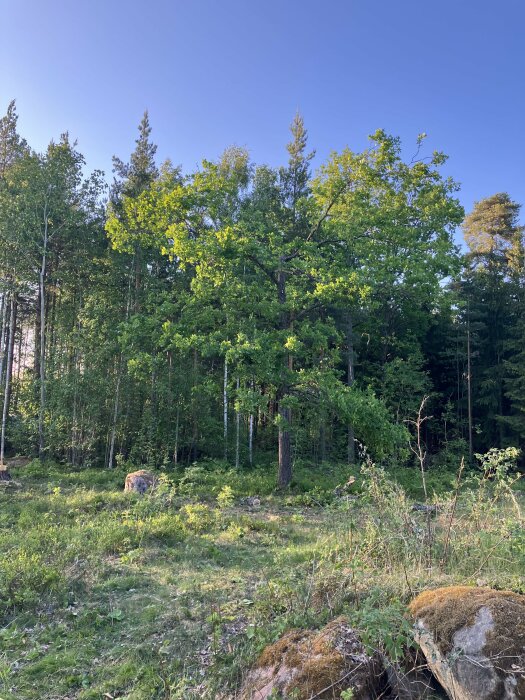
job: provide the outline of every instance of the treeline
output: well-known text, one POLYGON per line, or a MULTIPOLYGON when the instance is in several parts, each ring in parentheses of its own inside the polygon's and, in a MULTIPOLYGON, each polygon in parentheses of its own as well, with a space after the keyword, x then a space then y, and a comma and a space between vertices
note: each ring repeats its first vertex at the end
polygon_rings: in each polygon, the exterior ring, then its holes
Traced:
POLYGON ((0 463, 8 453, 26 453, 86 465, 113 466, 123 459, 157 466, 188 463, 204 457, 222 458, 239 467, 278 457, 280 485, 290 482, 294 461, 356 460, 356 442, 380 459, 410 460, 409 437, 422 400, 427 396, 422 433, 430 461, 446 464, 493 446, 520 445, 525 434, 525 348, 523 228, 518 225, 519 206, 502 193, 481 201, 462 223, 469 252, 462 256, 452 237, 465 215, 456 197, 458 185, 439 171, 447 158, 441 153, 423 156, 423 135, 417 139, 417 154, 408 162, 403 159, 399 140, 378 130, 366 151, 334 153, 313 176, 306 131, 299 115, 293 120, 286 164, 278 169, 252 163, 246 150, 234 146, 188 175, 168 161, 158 168, 147 113, 141 122, 135 149, 127 163, 114 157, 114 183, 108 188, 101 171, 85 177, 83 158, 66 133, 43 153, 35 153, 17 132, 17 113, 13 102, 0 123, 0 406, 2 410, 0 463))

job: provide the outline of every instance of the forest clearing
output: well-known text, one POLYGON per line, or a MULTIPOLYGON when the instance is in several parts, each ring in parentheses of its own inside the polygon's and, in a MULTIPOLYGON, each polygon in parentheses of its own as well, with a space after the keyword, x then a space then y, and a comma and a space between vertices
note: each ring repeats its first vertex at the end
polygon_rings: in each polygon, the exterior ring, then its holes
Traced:
POLYGON ((189 177, 169 164, 156 168, 146 113, 129 165, 115 159, 116 179, 107 199, 100 173, 84 179, 82 158, 66 135, 40 156, 18 135, 15 105, 11 103, 0 129, 5 157, 0 172, 0 225, 3 279, 0 326, 2 541, 0 596, 3 612, 2 699, 163 698, 264 700, 277 697, 299 700, 445 697, 438 681, 455 700, 458 683, 470 700, 522 697, 525 628, 524 565, 520 443, 525 427, 521 393, 524 247, 518 205, 502 192, 478 203, 462 224, 470 252, 461 256, 451 237, 463 214, 453 181, 440 177, 443 154, 404 163, 399 140, 377 131, 367 152, 335 155, 313 180, 303 119, 297 114, 292 124, 288 166, 275 170, 250 164, 247 151, 234 147, 189 177), (458 614, 457 624, 441 632, 426 625, 458 614), (476 659, 465 667, 465 648, 476 659))
MULTIPOLYGON (((479 480, 463 485, 457 497, 455 472, 430 473, 427 486, 440 511, 427 520, 427 513, 412 508, 424 495, 413 473, 404 473, 405 488, 387 478, 383 471, 372 465, 354 473, 355 481, 338 496, 333 491, 350 472, 327 467, 321 480, 314 470, 301 469, 289 494, 277 494, 267 470, 241 473, 210 462, 161 479, 157 490, 143 496, 123 492, 125 470, 70 470, 33 463, 13 471, 14 480, 1 496, 2 518, 1 548, 9 555, 2 560, 0 597, 8 612, 1 631, 0 697, 7 699, 126 698, 133 700, 156 698, 235 698, 248 669, 265 647, 293 628, 316 629, 343 613, 370 648, 382 650, 392 661, 406 662, 406 647, 412 643, 412 624, 406 616, 406 605, 423 589, 461 584, 523 591, 525 547, 522 511, 525 500, 514 479, 501 474, 495 482, 479 480)), ((436 693, 420 697, 445 697, 436 693)))
POLYGON ((517 0, 421 3, 417 0, 309 0, 79 1, 0 0, 0 403, 0 700, 525 700, 525 266, 523 33, 525 5, 517 0))
POLYGON ((464 219, 455 182, 441 176, 442 153, 404 163, 400 141, 378 130, 365 152, 336 154, 312 177, 303 117, 292 120, 288 164, 277 170, 250 164, 248 151, 234 147, 189 176, 167 163, 158 170, 146 112, 128 165, 115 158, 116 179, 109 191, 98 172, 85 179, 82 158, 66 134, 43 154, 34 153, 18 133, 14 102, 1 122, 0 215, 2 290, 0 301, 0 383, 3 399, 0 435, 2 656, 1 699, 184 698, 255 700, 286 698, 507 700, 525 697, 523 646, 525 642, 524 543, 521 445, 525 427, 522 396, 524 252, 518 205, 504 192, 480 201, 464 219), (461 222, 470 252, 461 255, 451 236, 461 222))

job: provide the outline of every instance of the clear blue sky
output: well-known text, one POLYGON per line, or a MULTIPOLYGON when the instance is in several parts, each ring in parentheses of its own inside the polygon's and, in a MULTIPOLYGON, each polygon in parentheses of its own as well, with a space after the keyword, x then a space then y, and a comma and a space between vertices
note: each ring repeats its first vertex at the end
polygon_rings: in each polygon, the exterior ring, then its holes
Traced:
POLYGON ((0 0, 0 110, 4 112, 10 99, 17 98, 21 132, 38 151, 65 129, 77 140, 90 168, 102 168, 110 175, 112 153, 126 159, 132 149, 138 123, 145 108, 149 110, 160 160, 167 157, 191 170, 203 157, 214 158, 229 144, 247 145, 255 161, 278 165, 284 158, 289 124, 297 108, 302 112, 320 163, 333 149, 365 147, 367 135, 379 127, 402 137, 409 154, 418 132, 428 132, 427 148, 443 150, 451 156, 446 170, 462 183, 461 201, 468 210, 475 200, 503 190, 525 206, 525 0, 231 0, 0 0))

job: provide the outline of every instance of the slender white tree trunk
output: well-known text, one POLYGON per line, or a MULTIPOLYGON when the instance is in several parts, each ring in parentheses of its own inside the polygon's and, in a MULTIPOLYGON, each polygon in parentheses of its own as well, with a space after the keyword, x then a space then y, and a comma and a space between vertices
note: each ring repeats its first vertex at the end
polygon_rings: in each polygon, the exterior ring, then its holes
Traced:
POLYGON ((180 402, 178 402, 177 405, 176 419, 175 436, 175 442, 173 455, 174 463, 178 465, 178 454, 179 448, 178 450, 179 440, 179 428, 180 406, 180 402))
POLYGON ((14 346, 16 322, 16 295, 13 289, 11 293, 10 308, 10 316, 7 359, 6 375, 5 379, 4 394, 0 440, 0 470, 5 471, 6 469, 4 465, 6 429, 9 408, 11 389, 11 383, 13 363, 14 346))
POLYGON ((108 461, 108 468, 113 468, 114 450, 115 447, 116 431, 119 409, 120 399, 120 388, 122 372, 122 358, 120 355, 119 362, 117 380, 115 394, 114 410, 113 412, 112 429, 110 441, 110 447, 108 461))
POLYGON ((80 327, 80 316, 82 305, 82 296, 80 293, 77 317, 75 347, 73 363, 73 371, 74 375, 73 379, 74 385, 73 407, 71 440, 71 463, 75 466, 80 452, 79 445, 80 432, 77 418, 78 412, 78 383, 79 361, 80 327))
POLYGON ((43 248, 39 278, 40 308, 40 399, 38 424, 39 446, 39 457, 41 461, 44 457, 45 450, 44 427, 44 417, 46 396, 45 377, 45 280, 47 257, 48 233, 48 224, 47 205, 44 211, 44 219, 43 248))
POLYGON ((0 388, 3 384, 3 379, 5 359, 5 349, 6 333, 8 318, 7 299, 7 295, 5 291, 2 295, 1 316, 0 347, 0 388))
MULTIPOLYGON (((240 459, 240 411, 241 410, 237 409, 236 414, 236 439, 235 462, 235 467, 239 469, 240 459)), ((236 382, 237 396, 238 401, 238 396, 240 389, 240 380, 238 377, 236 382)))
MULTIPOLYGON (((253 444, 254 422, 254 414, 250 412, 249 419, 248 445, 249 464, 253 467, 253 444)), ((254 385, 252 381, 252 390, 254 389, 254 385)))
POLYGON ((71 435, 71 452, 70 454, 71 462, 74 466, 76 465, 77 449, 78 434, 77 427, 77 392, 76 381, 75 384, 73 403, 72 424, 71 435))

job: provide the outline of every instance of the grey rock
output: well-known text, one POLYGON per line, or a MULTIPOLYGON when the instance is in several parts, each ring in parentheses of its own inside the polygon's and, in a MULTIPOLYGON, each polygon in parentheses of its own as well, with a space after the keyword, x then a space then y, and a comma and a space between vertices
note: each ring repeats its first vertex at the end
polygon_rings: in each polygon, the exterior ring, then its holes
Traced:
POLYGON ((452 700, 525 700, 525 597, 509 592, 494 591, 486 588, 462 587, 452 587, 424 593, 412 603, 411 608, 415 618, 415 637, 421 648, 433 673, 452 700))
POLYGON ((138 471, 130 473, 126 476, 124 490, 125 492, 133 491, 142 495, 149 489, 153 489, 157 484, 157 478, 153 473, 146 470, 138 470, 138 471))

